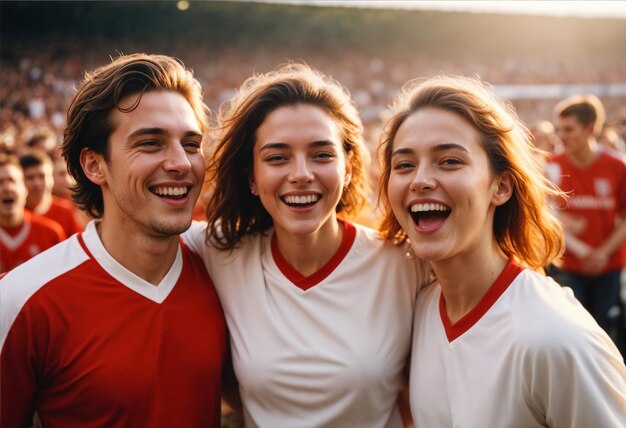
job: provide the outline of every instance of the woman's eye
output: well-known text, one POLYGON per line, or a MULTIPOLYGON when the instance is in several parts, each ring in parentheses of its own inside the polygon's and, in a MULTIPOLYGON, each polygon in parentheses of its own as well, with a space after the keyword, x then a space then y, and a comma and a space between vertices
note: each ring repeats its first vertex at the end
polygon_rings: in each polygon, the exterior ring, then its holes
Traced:
POLYGON ((196 141, 190 141, 183 144, 185 150, 192 152, 196 152, 200 151, 201 147, 201 143, 196 141))
POLYGON ((330 152, 322 152, 315 154, 314 158, 320 160, 329 160, 334 158, 334 154, 330 152))
POLYGON ((406 161, 399 161, 394 164, 393 167, 394 170, 400 170, 410 168, 414 165, 410 162, 406 161))
POLYGON ((440 163, 445 166, 453 166, 462 165, 463 163, 460 159, 456 158, 445 158, 441 160, 440 163))
POLYGON ((283 161, 287 159, 285 155, 279 154, 274 154, 266 157, 265 160, 268 162, 278 162, 283 161))

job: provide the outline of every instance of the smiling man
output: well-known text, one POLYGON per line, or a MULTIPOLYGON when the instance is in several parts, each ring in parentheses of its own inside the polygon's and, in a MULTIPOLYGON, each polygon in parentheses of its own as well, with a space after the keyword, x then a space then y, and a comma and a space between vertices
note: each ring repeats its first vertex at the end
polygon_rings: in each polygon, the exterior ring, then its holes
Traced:
POLYGON ((221 373, 226 352, 227 336, 222 309, 203 263, 180 242, 178 235, 190 226, 193 208, 204 180, 205 164, 201 148, 207 121, 199 83, 178 61, 165 56, 139 54, 121 57, 87 75, 70 106, 62 150, 75 183, 75 202, 95 219, 83 231, 6 275, 0 282, 0 425, 7 428, 27 426, 36 412, 44 427, 108 427, 165 426, 207 427, 219 425, 221 373))

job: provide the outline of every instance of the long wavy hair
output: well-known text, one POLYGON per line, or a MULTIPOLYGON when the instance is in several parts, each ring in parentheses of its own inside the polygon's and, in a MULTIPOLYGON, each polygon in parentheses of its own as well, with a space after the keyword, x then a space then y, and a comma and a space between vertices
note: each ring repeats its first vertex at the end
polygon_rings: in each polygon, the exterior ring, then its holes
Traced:
POLYGON ((369 189, 368 175, 369 155, 363 141, 363 125, 347 90, 336 81, 305 64, 289 63, 271 72, 252 76, 243 83, 235 96, 220 107, 216 132, 216 145, 208 164, 207 180, 212 184, 212 193, 206 210, 208 222, 207 237, 216 247, 224 250, 234 248, 245 235, 265 232, 274 225, 272 219, 257 197, 251 194, 249 180, 253 173, 253 151, 257 130, 269 114, 281 107, 299 104, 308 104, 322 108, 338 125, 345 154, 350 154, 352 169, 351 179, 335 211, 344 218, 355 218, 364 206, 369 189))
POLYGON ((552 212, 549 201, 553 198, 563 198, 564 194, 546 179, 533 154, 534 149, 529 132, 519 119, 511 106, 502 101, 480 80, 457 76, 438 76, 424 81, 412 81, 406 85, 394 104, 392 114, 384 130, 378 154, 382 165, 382 172, 379 199, 383 206, 384 213, 380 228, 385 237, 403 241, 407 237, 393 213, 387 192, 391 171, 391 158, 395 138, 399 128, 410 115, 423 108, 433 107, 453 112, 467 120, 479 133, 481 145, 486 151, 493 174, 498 175, 507 171, 511 174, 513 185, 512 197, 504 204, 496 207, 493 226, 494 236, 499 247, 507 256, 512 256, 519 262, 533 269, 540 269, 561 256, 564 248, 563 228, 552 212))

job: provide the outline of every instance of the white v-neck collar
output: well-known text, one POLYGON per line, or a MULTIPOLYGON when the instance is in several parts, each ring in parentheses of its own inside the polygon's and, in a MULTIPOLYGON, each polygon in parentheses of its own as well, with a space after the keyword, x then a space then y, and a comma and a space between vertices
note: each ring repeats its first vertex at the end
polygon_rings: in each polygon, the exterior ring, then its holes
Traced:
POLYGON ((0 229, 0 240, 7 247, 9 251, 14 251, 23 244, 26 239, 30 233, 31 227, 31 222, 24 220, 22 227, 16 236, 12 236, 1 228, 0 229))
POLYGON ((168 272, 159 284, 156 286, 146 281, 127 269, 114 259, 106 250, 97 232, 96 227, 98 220, 93 220, 87 226, 82 234, 83 241, 97 263, 109 274, 123 285, 143 296, 157 303, 162 303, 172 291, 182 272, 182 252, 179 244, 175 259, 168 272))

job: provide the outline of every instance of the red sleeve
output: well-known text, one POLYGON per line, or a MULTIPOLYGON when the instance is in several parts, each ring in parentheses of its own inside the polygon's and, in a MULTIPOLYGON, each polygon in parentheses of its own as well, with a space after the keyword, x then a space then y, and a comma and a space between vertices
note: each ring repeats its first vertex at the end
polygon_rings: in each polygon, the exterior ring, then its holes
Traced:
POLYGON ((53 197, 53 204, 48 212, 47 217, 57 222, 62 226, 67 237, 69 237, 76 233, 81 233, 84 229, 77 215, 75 206, 72 202, 57 197, 53 197))
POLYGON ((31 426, 35 403, 36 382, 34 348, 29 321, 24 314, 20 313, 10 328, 0 354, 0 426, 4 428, 18 428, 31 426))
POLYGON ((48 248, 66 239, 67 237, 63 228, 58 222, 45 217, 32 215, 32 219, 33 218, 32 222, 35 223, 43 224, 45 228, 49 229, 48 234, 50 240, 46 248, 48 248))
POLYGON ((51 227, 53 227, 56 238, 60 240, 57 242, 60 242, 66 239, 67 237, 64 230, 62 226, 55 222, 50 222, 56 224, 51 224, 51 227))
POLYGON ((620 176, 618 180, 620 187, 616 193, 618 199, 617 204, 617 209, 618 213, 621 217, 626 218, 626 161, 620 158, 621 163, 620 176))

